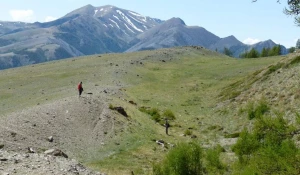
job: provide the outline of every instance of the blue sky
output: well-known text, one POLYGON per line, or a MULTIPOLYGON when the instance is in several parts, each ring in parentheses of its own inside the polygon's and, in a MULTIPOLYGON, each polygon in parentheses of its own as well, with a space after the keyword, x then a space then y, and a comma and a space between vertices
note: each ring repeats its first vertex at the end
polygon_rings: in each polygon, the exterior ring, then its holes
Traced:
POLYGON ((295 26, 293 18, 283 14, 283 10, 286 5, 286 0, 281 0, 280 4, 275 0, 259 0, 255 3, 252 3, 251 0, 221 0, 217 1, 209 0, 124 0, 53 0, 49 1, 45 0, 4 0, 0 2, 0 21, 16 21, 33 22, 38 21, 43 22, 59 18, 72 11, 85 5, 90 4, 96 7, 107 5, 113 5, 128 10, 134 11, 142 15, 158 18, 164 20, 174 17, 178 17, 184 20, 187 25, 192 26, 200 26, 205 28, 209 31, 220 37, 226 37, 230 35, 234 35, 238 39, 243 42, 248 44, 269 39, 271 39, 275 42, 283 45, 287 47, 295 46, 296 40, 300 38, 300 27, 295 26))

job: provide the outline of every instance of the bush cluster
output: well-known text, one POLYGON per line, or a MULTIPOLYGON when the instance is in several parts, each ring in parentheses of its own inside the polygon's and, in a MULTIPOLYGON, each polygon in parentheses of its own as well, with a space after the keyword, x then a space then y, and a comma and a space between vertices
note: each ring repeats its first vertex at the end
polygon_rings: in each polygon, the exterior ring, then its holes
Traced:
POLYGON ((283 119, 282 115, 278 114, 276 117, 266 116, 258 118, 255 122, 254 127, 252 132, 245 129, 241 132, 240 136, 236 144, 232 148, 238 157, 238 164, 239 168, 236 168, 237 174, 299 174, 300 170, 300 158, 299 149, 297 148, 295 143, 292 139, 293 136, 297 131, 294 126, 288 124, 286 120, 283 119))
POLYGON ((140 107, 139 109, 140 111, 145 113, 151 116, 151 119, 155 121, 156 122, 160 123, 164 121, 164 119, 173 120, 175 120, 176 119, 174 113, 170 110, 169 109, 165 110, 161 115, 160 111, 156 108, 150 108, 144 107, 140 107))
POLYGON ((271 48, 263 48, 260 54, 257 50, 256 51, 253 47, 250 51, 247 51, 240 55, 240 58, 255 58, 262 57, 275 56, 282 55, 281 45, 276 45, 278 46, 275 46, 271 48))
MULTIPOLYGON (((235 153, 238 159, 233 166, 229 166, 223 163, 220 159, 220 154, 226 150, 219 145, 215 148, 211 148, 204 152, 200 146, 194 143, 182 143, 170 150, 162 162, 153 164, 153 175, 185 175, 216 174, 288 174, 295 175, 300 173, 300 150, 296 145, 294 139, 296 135, 300 133, 295 124, 288 123, 280 113, 276 113, 274 117, 266 114, 269 109, 265 101, 261 101, 254 107, 251 110, 255 120, 253 126, 250 128, 245 128, 239 133, 239 137, 236 143, 232 147, 233 152, 235 153)), ((297 127, 300 123, 300 114, 296 113, 296 117, 297 127)))
POLYGON ((270 109, 267 103, 264 99, 262 99, 257 103, 259 104, 255 104, 252 102, 248 103, 246 110, 247 110, 247 115, 249 120, 251 120, 255 118, 259 118, 261 117, 270 110, 270 109))
POLYGON ((153 166, 153 174, 156 175, 200 175, 204 174, 204 170, 202 158, 204 157, 203 152, 201 148, 198 144, 194 143, 180 143, 168 153, 163 161, 155 164, 153 166))

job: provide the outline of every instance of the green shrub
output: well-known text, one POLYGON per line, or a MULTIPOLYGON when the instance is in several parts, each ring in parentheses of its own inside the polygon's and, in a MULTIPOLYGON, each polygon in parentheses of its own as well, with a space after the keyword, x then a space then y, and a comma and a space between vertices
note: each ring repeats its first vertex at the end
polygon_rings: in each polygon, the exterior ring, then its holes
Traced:
POLYGON ((263 100, 260 100, 258 105, 255 111, 256 115, 257 116, 261 116, 268 112, 270 108, 269 107, 266 101, 262 99, 263 100))
POLYGON ((294 57, 290 63, 290 65, 296 64, 300 62, 300 56, 295 56, 297 57, 294 57))
POLYGON ((269 68, 264 74, 264 76, 268 75, 278 70, 283 67, 284 67, 284 63, 279 63, 281 62, 277 63, 276 65, 272 65, 267 68, 269 68))
POLYGON ((253 131, 250 133, 246 128, 242 133, 241 131, 240 137, 237 142, 232 148, 238 157, 239 161, 238 168, 234 170, 238 174, 248 174, 251 169, 251 174, 299 174, 300 170, 300 152, 292 138, 295 133, 296 133, 297 129, 295 126, 291 125, 285 120, 283 118, 281 114, 277 114, 276 117, 265 116, 257 119, 253 127, 253 131))
POLYGON ((113 110, 114 108, 115 107, 111 104, 109 104, 109 109, 113 110))
POLYGON ((155 164, 153 166, 153 174, 156 175, 201 175, 205 173, 202 161, 203 155, 201 147, 195 143, 182 143, 180 144, 179 144, 168 153, 163 161, 155 164))
POLYGON ((257 139, 256 136, 248 132, 247 129, 244 129, 240 134, 240 136, 237 142, 233 147, 232 149, 236 154, 238 156, 240 164, 241 163, 247 163, 251 157, 249 156, 259 148, 259 144, 257 139))
POLYGON ((209 149, 207 150, 206 155, 207 164, 206 166, 210 173, 219 174, 224 174, 226 167, 220 160, 220 154, 225 150, 219 145, 218 144, 215 148, 209 149))
POLYGON ((163 116, 169 120, 175 120, 176 119, 174 113, 170 110, 168 109, 163 112, 163 116))
POLYGON ((234 132, 236 133, 226 134, 225 134, 224 138, 238 138, 240 136, 240 132, 234 132))
POLYGON ((248 115, 248 119, 251 120, 255 118, 259 118, 263 116, 264 114, 268 112, 270 108, 269 107, 267 103, 264 99, 261 99, 257 105, 255 106, 253 102, 249 102, 247 106, 247 109, 246 110, 248 115))
POLYGON ((184 135, 192 135, 192 131, 190 129, 186 129, 188 130, 185 130, 184 135))
POLYGON ((141 107, 139 107, 139 111, 146 113, 147 113, 147 108, 143 106, 141 107))
POLYGON ((300 124, 300 114, 297 112, 295 113, 296 117, 296 122, 299 126, 300 124))
POLYGON ((255 103, 251 102, 249 104, 248 102, 247 109, 248 119, 251 120, 255 118, 255 115, 254 104, 255 103))
POLYGON ((140 111, 145 113, 151 116, 151 119, 157 122, 161 122, 162 121, 161 116, 158 109, 156 108, 152 108, 140 107, 139 109, 140 111))

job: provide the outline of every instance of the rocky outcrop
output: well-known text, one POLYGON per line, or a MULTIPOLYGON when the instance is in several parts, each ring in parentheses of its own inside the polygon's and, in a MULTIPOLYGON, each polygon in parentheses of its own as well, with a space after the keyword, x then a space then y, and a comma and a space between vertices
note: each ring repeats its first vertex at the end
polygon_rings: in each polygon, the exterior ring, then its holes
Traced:
POLYGON ((106 175, 99 172, 96 172, 88 169, 83 165, 72 159, 68 159, 63 157, 59 157, 45 154, 32 153, 32 154, 21 152, 16 152, 0 150, 0 170, 1 174, 39 174, 48 175, 57 174, 80 175, 106 175))

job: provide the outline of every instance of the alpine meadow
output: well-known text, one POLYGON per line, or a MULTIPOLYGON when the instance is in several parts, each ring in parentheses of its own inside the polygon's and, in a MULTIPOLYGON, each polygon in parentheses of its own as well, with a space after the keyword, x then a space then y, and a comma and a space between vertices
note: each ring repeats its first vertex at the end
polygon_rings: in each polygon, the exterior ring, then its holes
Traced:
MULTIPOLYGON (((300 49, 298 41, 295 47, 287 48, 270 40, 262 41, 255 44, 244 44, 232 35, 222 38, 201 27, 188 25, 180 18, 165 20, 143 16, 135 12, 109 5, 98 7, 87 5, 53 21, 42 23, 8 22, 0 21, 0 174, 57 175, 222 175, 282 174, 295 175, 300 174, 300 49)), ((299 25, 299 1, 289 1, 285 14, 294 17, 295 23, 299 25)))

